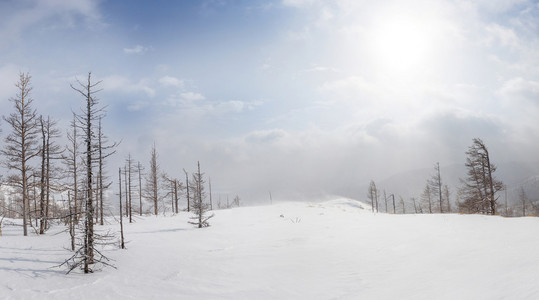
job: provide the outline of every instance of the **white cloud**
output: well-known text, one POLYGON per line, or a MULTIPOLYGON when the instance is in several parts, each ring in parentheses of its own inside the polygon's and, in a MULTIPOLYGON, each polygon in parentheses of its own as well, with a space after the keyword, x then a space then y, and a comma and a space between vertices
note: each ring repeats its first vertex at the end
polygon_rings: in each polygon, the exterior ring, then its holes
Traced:
POLYGON ((293 7, 303 7, 310 6, 319 2, 319 0, 284 0, 282 1, 283 5, 293 7))
POLYGON ((126 77, 119 75, 110 75, 102 79, 102 84, 103 89, 110 91, 115 91, 123 93, 144 93, 150 97, 154 97, 156 93, 154 89, 149 85, 149 81, 145 79, 139 80, 136 84, 126 77))
POLYGON ((34 25, 46 23, 45 27, 49 28, 66 27, 72 27, 82 20, 89 26, 104 26, 99 9, 99 1, 89 0, 79 0, 75 1, 69 0, 33 0, 26 1, 21 5, 4 5, 3 7, 8 9, 0 11, 0 36, 2 36, 0 43, 5 43, 9 40, 19 38, 23 32, 34 25))
POLYGON ((519 39, 517 35, 513 29, 502 26, 498 24, 491 24, 485 28, 487 35, 487 40, 485 41, 488 45, 492 45, 494 43, 499 43, 503 46, 514 48, 519 48, 520 44, 519 39))
POLYGON ((518 77, 506 81, 502 85, 498 92, 503 96, 509 99, 515 99, 513 98, 532 100, 532 102, 537 103, 537 99, 539 96, 539 81, 528 80, 518 77))
POLYGON ((194 92, 185 92, 180 94, 181 98, 182 99, 189 102, 192 102, 204 100, 205 98, 202 94, 194 92))
POLYGON ((184 86, 184 81, 174 77, 170 76, 164 76, 159 79, 159 83, 164 86, 167 87, 174 87, 183 88, 184 86))
POLYGON ((245 141, 249 143, 257 143, 262 144, 271 143, 276 141, 286 136, 287 135, 286 131, 285 131, 281 129, 274 129, 272 130, 254 131, 250 133, 245 137, 245 141))
POLYGON ((150 48, 139 45, 134 46, 136 47, 130 48, 125 48, 123 49, 124 53, 129 54, 142 54, 148 51, 150 48))

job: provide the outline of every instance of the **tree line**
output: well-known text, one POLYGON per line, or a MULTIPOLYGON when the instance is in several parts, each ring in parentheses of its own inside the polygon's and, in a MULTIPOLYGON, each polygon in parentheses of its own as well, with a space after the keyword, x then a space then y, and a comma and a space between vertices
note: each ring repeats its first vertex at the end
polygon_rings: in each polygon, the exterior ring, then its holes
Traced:
MULTIPOLYGON (((412 206, 413 210, 408 209, 408 213, 450 213, 481 214, 511 216, 519 215, 517 207, 511 207, 507 201, 507 187, 502 181, 497 179, 495 175, 497 167, 491 160, 491 156, 485 143, 480 138, 474 138, 471 145, 465 153, 466 157, 465 161, 466 173, 465 178, 461 178, 454 197, 455 201, 451 200, 451 191, 449 186, 443 182, 441 169, 438 161, 434 166, 434 171, 427 181, 419 198, 412 197, 406 202, 400 195, 396 201, 394 194, 386 195, 386 191, 378 188, 372 179, 370 183, 366 194, 374 213, 382 210, 387 213, 407 213, 406 208, 412 206)), ((521 186, 518 197, 520 202, 516 205, 522 210, 521 216, 534 215, 539 215, 539 205, 531 201, 521 186)))
MULTIPOLYGON (((107 260, 96 248, 96 244, 107 243, 109 237, 95 233, 94 224, 105 225, 107 215, 113 215, 111 208, 114 204, 106 196, 113 183, 112 178, 107 174, 109 159, 115 154, 120 142, 110 141, 101 123, 106 114, 105 107, 101 105, 98 96, 101 81, 94 81, 90 72, 83 82, 77 79, 70 87, 80 98, 80 109, 72 114, 72 119, 65 133, 66 145, 59 144, 62 134, 57 121, 48 116, 39 114, 33 106, 31 76, 27 73, 20 73, 16 84, 17 94, 9 99, 14 108, 11 114, 2 116, 5 125, 0 128, 0 134, 5 134, 4 143, 0 149, 0 157, 3 165, 8 172, 0 175, 0 187, 9 192, 9 202, 4 197, 0 197, 0 230, 5 217, 22 220, 21 228, 25 237, 31 229, 38 235, 45 234, 54 222, 62 222, 68 225, 73 256, 65 261, 71 271, 79 266, 86 273, 93 271, 91 266, 97 262, 107 264, 107 260)), ((196 171, 190 174, 184 169, 185 181, 168 175, 160 170, 155 143, 151 150, 148 171, 144 173, 145 168, 129 154, 119 172, 120 217, 126 216, 130 223, 134 221, 133 214, 151 213, 156 215, 170 211, 176 214, 180 212, 179 198, 185 196, 187 208, 183 209, 194 214, 189 222, 199 228, 209 226, 209 219, 214 215, 209 213, 213 208, 210 178, 208 180, 209 204, 207 200, 206 179, 198 161, 196 171)), ((121 243, 123 248, 123 224, 121 224, 121 243)))

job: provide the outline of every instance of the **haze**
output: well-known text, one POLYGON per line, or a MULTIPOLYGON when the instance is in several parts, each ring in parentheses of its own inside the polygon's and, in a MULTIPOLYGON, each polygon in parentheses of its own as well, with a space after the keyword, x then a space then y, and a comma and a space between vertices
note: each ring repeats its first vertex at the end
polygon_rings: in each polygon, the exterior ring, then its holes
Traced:
MULTIPOLYGON (((109 167, 121 167, 129 151, 135 159, 147 165, 151 146, 155 141, 162 169, 182 179, 183 169, 194 171, 197 160, 211 180, 215 194, 238 194, 248 202, 267 196, 268 190, 277 195, 293 192, 302 195, 316 193, 365 195, 361 188, 371 179, 380 180, 407 170, 464 163, 464 153, 474 137, 481 137, 488 146, 494 162, 535 162, 539 148, 539 5, 533 1, 328 1, 306 0, 265 1, 175 1, 10 0, 0 2, 0 111, 4 116, 13 110, 7 99, 14 96, 19 71, 31 73, 37 112, 60 119, 63 131, 82 101, 68 85, 91 71, 93 79, 102 80, 100 98, 107 107, 105 130, 111 140, 123 140, 109 167)), ((2 138, 6 133, 6 124, 1 122, 2 138)))

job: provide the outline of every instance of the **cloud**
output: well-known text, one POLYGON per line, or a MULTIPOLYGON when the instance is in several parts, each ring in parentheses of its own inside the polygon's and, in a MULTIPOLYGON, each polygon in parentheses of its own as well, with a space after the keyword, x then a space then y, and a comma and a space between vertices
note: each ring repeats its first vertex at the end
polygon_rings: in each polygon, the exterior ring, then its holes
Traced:
POLYGON ((5 43, 9 40, 14 39, 18 39, 25 31, 34 26, 40 25, 46 28, 52 29, 60 27, 74 27, 82 20, 88 27, 98 27, 106 25, 101 18, 101 14, 99 8, 99 1, 89 0, 79 0, 75 1, 69 0, 31 0, 13 4, 3 5, 0 11, 0 36, 4 37, 0 43, 5 43))
POLYGON ((274 129, 272 130, 254 131, 249 134, 245 137, 245 141, 249 143, 265 144, 274 142, 286 136, 287 134, 284 130, 280 129, 274 129))
POLYGON ((184 81, 174 77, 170 76, 164 76, 159 79, 159 83, 164 86, 167 87, 172 87, 183 88, 184 86, 184 81))
POLYGON ((367 101, 367 95, 378 94, 378 89, 375 84, 366 81, 363 77, 355 76, 350 76, 345 78, 324 82, 318 89, 318 91, 327 96, 329 101, 335 102, 348 101, 352 100, 354 101, 363 102, 367 101))
POLYGON ((143 54, 149 50, 150 48, 139 45, 134 46, 136 47, 130 48, 125 48, 123 49, 124 53, 129 54, 143 54))
POLYGON ((539 96, 539 81, 527 80, 520 77, 517 77, 504 82, 498 92, 503 96, 507 98, 512 98, 525 99, 532 100, 533 103, 539 104, 537 100, 539 96))
POLYGON ((204 100, 205 98, 202 94, 194 92, 185 92, 180 94, 181 99, 188 102, 194 102, 204 100))
POLYGON ((103 77, 101 86, 104 90, 130 94, 137 93, 144 93, 150 97, 154 97, 156 93, 154 89, 149 86, 149 80, 143 79, 139 80, 136 84, 129 79, 123 76, 119 75, 109 75, 111 76, 103 77))
POLYGON ((498 43, 504 46, 512 48, 519 48, 520 44, 519 38, 513 29, 496 24, 489 24, 485 29, 487 33, 487 37, 485 41, 486 45, 493 45, 494 43, 498 43))

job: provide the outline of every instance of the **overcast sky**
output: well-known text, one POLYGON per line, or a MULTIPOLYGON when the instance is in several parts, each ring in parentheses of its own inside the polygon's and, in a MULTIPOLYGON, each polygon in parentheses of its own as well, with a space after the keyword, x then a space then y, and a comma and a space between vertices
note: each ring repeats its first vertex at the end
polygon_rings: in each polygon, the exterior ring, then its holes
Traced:
MULTIPOLYGON (((111 168, 120 166, 128 152, 147 166, 151 144, 155 141, 163 170, 182 179, 182 168, 193 171, 198 160, 212 180, 214 191, 249 197, 289 191, 305 194, 309 191, 334 193, 403 171, 464 162, 464 153, 474 137, 481 137, 489 148, 494 161, 536 161, 539 149, 539 4, 534 1, 487 0, 481 1, 362 1, 342 0, 226 1, 5 0, 0 2, 0 110, 3 115, 12 111, 8 98, 14 96, 19 71, 30 72, 34 88, 33 97, 40 113, 62 120, 63 127, 83 100, 68 86, 78 78, 83 79, 90 70, 95 80, 102 80, 100 98, 108 111, 105 130, 112 139, 123 140, 117 155, 110 160, 111 168)), ((5 137, 7 128, 3 121, 0 125, 5 137)))

